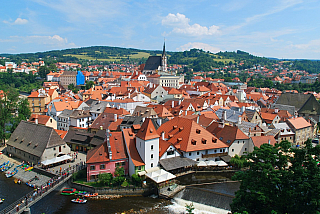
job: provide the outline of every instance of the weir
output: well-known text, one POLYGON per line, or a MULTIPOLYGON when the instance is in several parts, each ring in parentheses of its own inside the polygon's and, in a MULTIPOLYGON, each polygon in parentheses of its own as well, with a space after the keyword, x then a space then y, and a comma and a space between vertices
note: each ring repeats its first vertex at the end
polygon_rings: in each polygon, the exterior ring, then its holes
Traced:
POLYGON ((57 177, 52 178, 52 182, 48 185, 46 183, 41 186, 46 187, 37 191, 32 191, 25 196, 17 200, 8 206, 4 209, 0 211, 0 214, 11 214, 15 213, 19 214, 22 213, 26 213, 31 214, 30 211, 29 207, 30 207, 39 201, 43 198, 50 193, 55 190, 71 178, 73 173, 74 173, 85 168, 87 166, 84 164, 80 165, 78 165, 74 167, 70 170, 64 174, 56 176, 57 177))

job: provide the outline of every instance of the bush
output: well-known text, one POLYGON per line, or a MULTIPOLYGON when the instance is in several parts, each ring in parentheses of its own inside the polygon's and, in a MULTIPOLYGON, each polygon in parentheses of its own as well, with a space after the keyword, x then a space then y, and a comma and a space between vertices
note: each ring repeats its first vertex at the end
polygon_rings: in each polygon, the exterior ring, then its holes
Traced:
POLYGON ((136 174, 133 174, 131 178, 132 179, 132 183, 136 186, 141 186, 141 182, 142 182, 141 178, 136 174))

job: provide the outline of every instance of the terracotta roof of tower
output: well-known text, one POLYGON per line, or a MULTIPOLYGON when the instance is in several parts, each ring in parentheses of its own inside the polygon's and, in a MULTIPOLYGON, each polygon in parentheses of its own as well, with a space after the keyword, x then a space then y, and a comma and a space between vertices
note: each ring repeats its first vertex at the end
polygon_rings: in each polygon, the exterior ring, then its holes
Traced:
POLYGON ((136 137, 140 137, 139 138, 144 140, 148 140, 156 138, 159 138, 160 136, 157 132, 157 131, 153 124, 151 119, 150 118, 146 118, 140 129, 136 135, 136 137))

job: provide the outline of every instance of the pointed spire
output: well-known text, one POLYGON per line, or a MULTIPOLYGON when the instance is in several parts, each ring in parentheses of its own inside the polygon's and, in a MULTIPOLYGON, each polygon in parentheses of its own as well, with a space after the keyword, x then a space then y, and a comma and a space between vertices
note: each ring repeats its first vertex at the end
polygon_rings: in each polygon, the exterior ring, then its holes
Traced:
POLYGON ((166 55, 165 48, 165 39, 164 37, 164 41, 163 50, 162 57, 166 55))

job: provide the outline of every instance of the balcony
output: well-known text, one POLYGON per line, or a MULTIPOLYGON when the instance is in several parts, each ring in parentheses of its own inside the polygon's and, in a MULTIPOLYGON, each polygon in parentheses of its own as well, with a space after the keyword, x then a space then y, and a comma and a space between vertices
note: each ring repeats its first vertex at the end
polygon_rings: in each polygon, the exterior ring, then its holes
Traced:
POLYGON ((228 152, 223 152, 225 153, 221 153, 209 154, 202 154, 202 158, 212 158, 216 157, 227 156, 228 154, 228 152))

